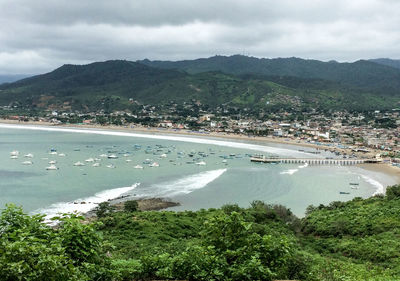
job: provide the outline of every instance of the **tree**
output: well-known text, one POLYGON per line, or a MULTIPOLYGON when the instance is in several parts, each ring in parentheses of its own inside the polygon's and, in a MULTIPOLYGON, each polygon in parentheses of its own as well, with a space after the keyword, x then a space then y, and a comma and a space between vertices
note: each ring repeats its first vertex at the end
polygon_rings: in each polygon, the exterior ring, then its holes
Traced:
POLYGON ((58 228, 53 228, 43 222, 44 215, 36 215, 30 216, 24 213, 22 208, 9 204, 6 209, 2 211, 0 218, 0 280, 110 280, 110 264, 105 252, 105 246, 99 235, 92 224, 81 224, 83 218, 72 214, 57 218, 60 222, 58 228))
POLYGON ((393 186, 387 187, 386 191, 386 195, 389 200, 395 199, 399 199, 400 197, 400 185, 395 185, 393 186))
POLYGON ((127 212, 134 212, 138 210, 138 202, 135 200, 129 200, 124 203, 124 210, 127 212))

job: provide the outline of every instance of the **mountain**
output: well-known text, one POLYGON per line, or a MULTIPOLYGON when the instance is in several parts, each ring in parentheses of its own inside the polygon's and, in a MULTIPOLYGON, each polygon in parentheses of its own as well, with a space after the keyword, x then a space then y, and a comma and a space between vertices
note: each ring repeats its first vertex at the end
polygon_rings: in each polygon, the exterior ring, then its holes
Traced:
POLYGON ((383 65, 389 66, 395 68, 400 69, 400 60, 396 60, 385 58, 381 58, 377 59, 373 59, 369 60, 369 61, 377 63, 383 65))
MULTIPOLYGON (((275 72, 259 74, 247 74, 241 67, 236 67, 236 74, 228 74, 221 71, 190 71, 184 67, 173 69, 149 66, 150 62, 143 63, 119 60, 97 62, 86 65, 64 65, 48 73, 31 77, 12 83, 0 85, 0 105, 7 105, 11 104, 27 108, 73 110, 95 111, 102 109, 108 111, 130 109, 134 109, 137 103, 148 104, 166 104, 172 101, 179 103, 197 101, 210 106, 216 106, 222 104, 228 104, 240 107, 249 107, 255 110, 262 108, 298 108, 347 109, 356 110, 392 108, 399 100, 399 95, 379 92, 372 88, 351 86, 344 83, 328 79, 270 75, 275 72)), ((367 65, 364 70, 369 67, 376 73, 374 66, 382 71, 381 76, 389 79, 398 73, 393 68, 379 65, 371 62, 361 62, 367 65), (386 75, 384 69, 388 70, 386 75)), ((297 63, 299 59, 288 59, 281 68, 289 72, 288 62, 293 60, 297 63)), ((254 60, 256 69, 258 59, 239 56, 241 61, 254 60)), ((289 74, 301 76, 297 66, 289 74)), ((312 69, 304 59, 299 61, 304 64, 304 68, 312 69)), ((326 66, 324 62, 312 61, 313 64, 326 66)), ((228 66, 224 63, 220 62, 221 68, 228 66)), ((236 57, 230 57, 229 61, 235 60, 236 57)), ((343 64, 332 62, 336 66, 343 64)), ((249 73, 251 65, 247 64, 249 73)), ((226 58, 216 57, 224 61, 226 58)))
POLYGON ((11 83, 30 76, 32 75, 20 74, 12 74, 10 75, 0 75, 0 84, 7 83, 11 83))
POLYGON ((176 69, 183 70, 189 73, 197 73, 209 71, 220 71, 225 73, 237 75, 248 74, 255 74, 271 76, 290 76, 304 78, 320 79, 338 82, 348 86, 371 90, 381 94, 392 95, 400 95, 400 70, 384 65, 374 63, 370 61, 362 60, 351 63, 339 63, 334 61, 326 62, 315 60, 308 60, 297 58, 281 58, 271 59, 250 57, 238 55, 232 56, 216 56, 202 59, 178 61, 174 62, 170 61, 157 61, 143 60, 138 62, 151 66, 166 69, 176 69))

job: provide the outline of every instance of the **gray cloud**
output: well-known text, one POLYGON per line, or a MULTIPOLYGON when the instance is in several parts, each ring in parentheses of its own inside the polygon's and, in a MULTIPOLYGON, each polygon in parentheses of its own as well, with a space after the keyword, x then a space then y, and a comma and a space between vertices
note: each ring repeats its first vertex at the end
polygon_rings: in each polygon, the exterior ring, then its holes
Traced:
POLYGON ((255 0, 157 0, 121 0, 117 1, 97 0, 82 0, 78 1, 64 0, 0 0, 0 73, 38 73, 48 71, 65 63, 87 63, 93 61, 112 59, 166 59, 175 60, 211 56, 217 54, 227 55, 244 53, 259 57, 282 57, 295 56, 327 60, 351 61, 363 58, 388 57, 399 58, 400 42, 400 1, 390 0, 255 0))

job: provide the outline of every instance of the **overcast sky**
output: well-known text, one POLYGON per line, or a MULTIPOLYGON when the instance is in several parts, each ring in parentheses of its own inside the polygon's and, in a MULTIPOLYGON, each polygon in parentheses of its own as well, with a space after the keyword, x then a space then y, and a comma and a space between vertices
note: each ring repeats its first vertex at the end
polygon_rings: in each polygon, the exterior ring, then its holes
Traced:
POLYGON ((111 59, 126 59, 130 60, 145 59, 176 60, 223 55, 244 54, 257 57, 298 57, 324 60, 353 61, 363 58, 376 58, 381 57, 400 58, 400 1, 396 0, 157 0, 0 0, 0 74, 24 73, 41 73, 49 71, 65 63, 75 63, 80 64, 111 59))

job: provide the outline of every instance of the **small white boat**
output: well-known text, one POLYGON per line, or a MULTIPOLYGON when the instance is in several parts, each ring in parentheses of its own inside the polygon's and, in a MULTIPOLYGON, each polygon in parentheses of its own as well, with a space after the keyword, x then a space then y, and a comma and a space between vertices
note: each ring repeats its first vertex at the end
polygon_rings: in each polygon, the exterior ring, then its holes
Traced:
POLYGON ((112 155, 108 155, 108 159, 116 159, 119 157, 114 154, 110 154, 112 155))
POLYGON ((31 165, 34 163, 31 161, 25 161, 21 163, 24 165, 31 165))
POLYGON ((94 167, 99 167, 100 165, 100 163, 95 163, 91 166, 94 167))
POLYGON ((75 166, 85 166, 85 164, 79 161, 77 162, 76 162, 72 165, 75 166))
POLYGON ((30 153, 23 156, 26 158, 33 158, 34 156, 34 155, 30 153))
POLYGON ((104 157, 105 158, 109 156, 106 154, 102 154, 98 156, 100 157, 104 157))
POLYGON ((46 166, 46 170, 58 170, 58 166, 57 168, 55 165, 51 165, 47 167, 46 166))
POLYGON ((19 155, 19 151, 13 150, 15 151, 10 152, 10 156, 18 156, 19 155))
POLYGON ((205 166, 207 164, 205 163, 207 162, 201 161, 194 164, 201 166, 205 166))
POLYGON ((126 159, 126 162, 132 162, 132 160, 130 159, 126 159))
POLYGON ((135 169, 143 169, 143 166, 139 165, 134 166, 135 169))
POLYGON ((160 157, 162 158, 166 158, 167 156, 167 154, 163 153, 165 154, 161 154, 160 157))
POLYGON ((149 167, 159 167, 159 163, 155 162, 154 162, 150 164, 149 163, 149 167))
POLYGON ((10 159, 18 159, 18 156, 17 155, 14 155, 10 156, 10 159))
POLYGON ((116 168, 116 166, 112 164, 110 164, 105 167, 109 168, 116 168))
POLYGON ((101 159, 99 158, 94 158, 94 161, 99 162, 97 161, 101 161, 101 159))
POLYGON ((52 160, 47 163, 49 164, 56 164, 57 162, 58 161, 52 160))
POLYGON ((59 154, 55 151, 52 151, 48 154, 52 155, 56 155, 59 154))
POLYGON ((92 158, 89 158, 84 161, 86 162, 92 162, 96 161, 92 158))
POLYGON ((61 153, 59 154, 58 155, 58 156, 63 157, 67 156, 65 155, 67 154, 61 153))
POLYGON ((221 163, 227 163, 227 160, 225 159, 221 161, 223 162, 221 163))
POLYGON ((128 157, 132 155, 129 154, 127 153, 122 155, 125 157, 128 157))

